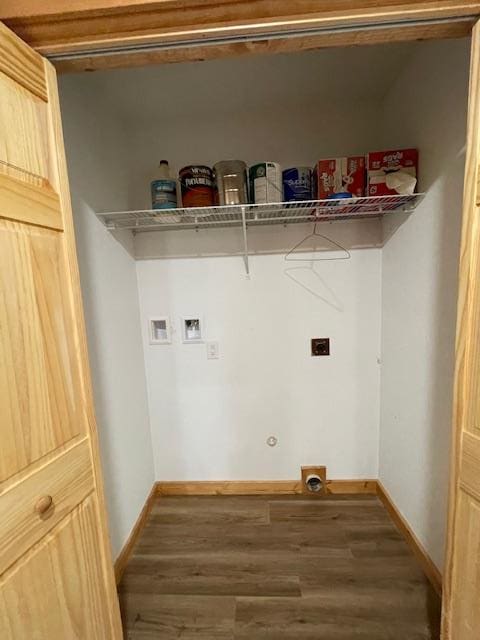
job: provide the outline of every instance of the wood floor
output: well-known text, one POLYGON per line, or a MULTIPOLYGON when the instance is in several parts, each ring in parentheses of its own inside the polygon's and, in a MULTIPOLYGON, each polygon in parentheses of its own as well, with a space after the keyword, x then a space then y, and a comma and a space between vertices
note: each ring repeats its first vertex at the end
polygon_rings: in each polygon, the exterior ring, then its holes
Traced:
POLYGON ((298 496, 216 497, 161 497, 157 501, 126 569, 119 589, 126 639, 135 640, 437 640, 439 636, 440 603, 381 503, 373 496, 346 496, 320 499, 298 496))

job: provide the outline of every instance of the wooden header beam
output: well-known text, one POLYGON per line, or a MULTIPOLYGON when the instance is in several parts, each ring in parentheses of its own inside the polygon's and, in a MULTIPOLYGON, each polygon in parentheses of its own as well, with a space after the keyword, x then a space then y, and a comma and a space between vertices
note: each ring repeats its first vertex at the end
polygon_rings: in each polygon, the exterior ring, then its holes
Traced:
POLYGON ((201 59, 251 53, 294 51, 330 46, 340 46, 406 40, 467 36, 480 12, 480 0, 295 0, 125 0, 69 0, 67 12, 63 0, 1 0, 0 18, 24 40, 42 54, 52 57, 59 69, 66 70, 80 70, 201 59))

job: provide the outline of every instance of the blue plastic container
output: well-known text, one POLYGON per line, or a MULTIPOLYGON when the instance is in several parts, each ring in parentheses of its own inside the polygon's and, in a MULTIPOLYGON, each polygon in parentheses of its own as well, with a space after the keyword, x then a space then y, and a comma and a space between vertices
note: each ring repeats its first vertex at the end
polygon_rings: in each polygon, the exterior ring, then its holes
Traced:
POLYGON ((177 207, 177 198, 176 181, 174 180, 162 179, 158 179, 151 182, 152 209, 169 209, 177 207))
POLYGON ((312 172, 310 167, 293 167, 285 170, 282 172, 283 187, 284 202, 310 200, 312 197, 312 172))

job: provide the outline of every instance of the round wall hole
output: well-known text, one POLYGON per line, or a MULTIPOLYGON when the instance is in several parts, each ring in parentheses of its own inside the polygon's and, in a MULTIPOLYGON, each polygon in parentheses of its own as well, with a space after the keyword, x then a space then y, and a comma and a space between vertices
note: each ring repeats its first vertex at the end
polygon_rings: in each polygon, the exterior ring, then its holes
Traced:
POLYGON ((320 492, 322 489, 323 484, 321 479, 318 475, 314 474, 310 474, 312 475, 308 475, 305 481, 307 487, 310 492, 320 492))

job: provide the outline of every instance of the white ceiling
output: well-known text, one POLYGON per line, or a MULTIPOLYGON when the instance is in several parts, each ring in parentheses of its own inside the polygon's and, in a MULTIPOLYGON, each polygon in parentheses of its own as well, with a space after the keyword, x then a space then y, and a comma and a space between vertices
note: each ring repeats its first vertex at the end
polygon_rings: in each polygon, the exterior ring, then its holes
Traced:
POLYGON ((62 84, 81 83, 82 91, 92 91, 96 99, 102 97, 113 111, 122 117, 129 120, 200 116, 213 111, 226 113, 239 110, 268 109, 273 103, 289 105, 299 101, 303 104, 324 101, 380 100, 387 92, 409 58, 431 43, 399 43, 387 45, 328 49, 294 54, 267 55, 178 64, 151 66, 131 69, 106 71, 62 77, 62 84))

